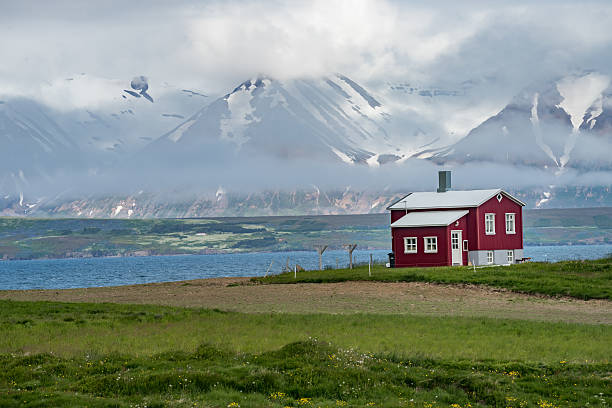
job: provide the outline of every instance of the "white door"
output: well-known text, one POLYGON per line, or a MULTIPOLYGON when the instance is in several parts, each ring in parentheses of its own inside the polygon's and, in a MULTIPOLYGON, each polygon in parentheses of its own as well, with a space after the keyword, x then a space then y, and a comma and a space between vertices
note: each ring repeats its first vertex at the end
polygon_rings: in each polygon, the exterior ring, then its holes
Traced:
POLYGON ((462 238, 462 233, 461 229, 456 231, 451 231, 451 243, 452 261, 452 265, 463 265, 462 258, 462 250, 461 246, 462 238))

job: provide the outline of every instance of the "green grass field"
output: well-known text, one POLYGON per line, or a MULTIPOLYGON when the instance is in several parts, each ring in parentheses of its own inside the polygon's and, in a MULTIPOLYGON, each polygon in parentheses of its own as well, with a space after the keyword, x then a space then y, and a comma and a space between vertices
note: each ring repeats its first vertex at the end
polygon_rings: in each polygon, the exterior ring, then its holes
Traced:
POLYGON ((0 306, 0 406, 59 406, 126 407, 130 406, 225 407, 316 407, 359 406, 471 407, 486 406, 517 407, 605 406, 612 403, 612 349, 610 345, 612 326, 572 324, 479 318, 425 317, 391 315, 269 314, 248 314, 142 305, 88 304, 1 301, 0 306))
POLYGON ((461 267, 413 268, 386 268, 382 265, 374 265, 370 277, 367 265, 360 265, 351 270, 346 269, 315 271, 306 271, 298 273, 296 279, 293 272, 253 279, 253 281, 267 284, 282 283, 312 283, 366 280, 398 282, 427 282, 456 284, 463 283, 489 286, 527 293, 557 296, 569 296, 582 299, 605 299, 612 300, 612 257, 602 259, 589 261, 567 261, 552 263, 531 262, 522 264, 481 268, 461 267))

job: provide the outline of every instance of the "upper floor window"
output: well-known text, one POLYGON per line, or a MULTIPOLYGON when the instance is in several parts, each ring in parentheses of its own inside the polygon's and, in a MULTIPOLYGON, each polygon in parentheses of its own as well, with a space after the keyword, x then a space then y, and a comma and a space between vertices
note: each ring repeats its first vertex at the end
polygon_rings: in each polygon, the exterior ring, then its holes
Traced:
POLYGON ((426 253, 436 253, 438 252, 437 247, 437 237, 424 237, 425 250, 423 251, 426 253))
POLYGON ((506 234, 514 234, 516 233, 515 224, 515 214, 513 213, 506 213, 505 216, 506 230, 506 234))
POLYGON ((413 253, 417 253, 417 238, 415 237, 405 237, 404 240, 404 251, 406 254, 413 253))
POLYGON ((486 213, 485 216, 485 233, 488 235, 494 235, 495 233, 495 214, 493 213, 486 213))

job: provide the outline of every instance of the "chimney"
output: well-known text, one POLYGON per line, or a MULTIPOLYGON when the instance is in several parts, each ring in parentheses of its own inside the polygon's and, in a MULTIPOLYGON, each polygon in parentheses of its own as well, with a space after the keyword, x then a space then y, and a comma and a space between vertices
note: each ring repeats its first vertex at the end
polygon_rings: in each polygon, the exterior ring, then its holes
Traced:
POLYGON ((439 171, 439 186, 437 190, 438 193, 442 193, 451 190, 451 172, 449 171, 439 171))

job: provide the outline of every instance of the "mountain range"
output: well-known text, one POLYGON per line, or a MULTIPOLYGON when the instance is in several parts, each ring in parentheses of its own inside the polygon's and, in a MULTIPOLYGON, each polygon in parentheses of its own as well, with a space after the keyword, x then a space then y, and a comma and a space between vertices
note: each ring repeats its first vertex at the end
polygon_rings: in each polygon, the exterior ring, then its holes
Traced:
POLYGON ((497 114, 488 119, 468 133, 466 137, 454 144, 438 151, 431 152, 433 159, 440 163, 478 161, 506 162, 532 166, 542 166, 559 170, 569 167, 592 169, 609 169, 612 165, 612 158, 609 153, 612 146, 612 87, 608 76, 597 73, 570 76, 528 88, 521 92, 497 114))
MULTIPOLYGON (((419 107, 390 98, 388 94, 374 93, 342 74, 282 81, 260 75, 243 82, 230 92, 214 100, 200 91, 175 88, 167 85, 159 97, 141 75, 132 90, 118 88, 113 104, 102 109, 75 109, 60 111, 33 99, 0 97, 0 210, 7 214, 32 214, 37 206, 47 208, 44 213, 81 216, 152 216, 144 210, 138 211, 116 203, 143 193, 119 194, 90 191, 78 198, 69 186, 57 187, 59 194, 37 191, 41 184, 52 185, 78 174, 91 176, 118 171, 126 178, 137 172, 144 174, 163 165, 190 168, 211 178, 226 168, 240 168, 240 164, 270 160, 328 165, 376 167, 418 159, 449 166, 467 163, 488 162, 530 167, 562 173, 569 168, 581 170, 611 170, 612 164, 612 87, 609 76, 597 72, 583 72, 529 86, 518 92, 510 102, 459 138, 444 125, 444 116, 432 117, 421 114, 419 107), (73 205, 81 199, 90 205, 73 205)), ((436 100, 452 98, 459 100, 469 91, 469 83, 458 89, 424 88, 406 83, 388 84, 388 91, 426 100, 435 113, 436 100)), ((371 191, 367 205, 354 198, 350 207, 357 211, 374 211, 394 195, 371 191)), ((342 212, 342 203, 350 199, 343 196, 330 201, 327 207, 342 212)), ((177 212, 183 215, 211 215, 203 210, 177 212)), ((164 195, 158 193, 154 201, 158 208, 164 195)), ((205 199, 191 198, 190 205, 205 199)), ((254 209, 266 205, 250 203, 254 209)))

